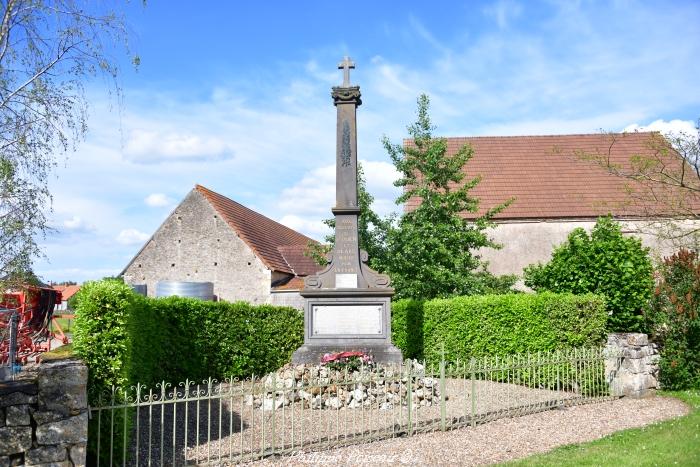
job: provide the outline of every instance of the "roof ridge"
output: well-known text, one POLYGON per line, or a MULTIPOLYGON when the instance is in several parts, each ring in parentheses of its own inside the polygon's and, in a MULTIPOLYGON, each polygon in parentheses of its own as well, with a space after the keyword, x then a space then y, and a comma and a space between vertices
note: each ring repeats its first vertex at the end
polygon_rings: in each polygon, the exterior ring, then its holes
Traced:
MULTIPOLYGON (((471 136, 433 136, 433 139, 502 139, 543 138, 574 137, 587 137, 600 136, 623 135, 643 135, 660 134, 660 131, 634 131, 628 132, 620 131, 622 132, 598 133, 572 133, 550 134, 539 134, 517 135, 493 135, 471 136)), ((403 138, 404 142, 409 141, 413 141, 414 138, 403 138)))

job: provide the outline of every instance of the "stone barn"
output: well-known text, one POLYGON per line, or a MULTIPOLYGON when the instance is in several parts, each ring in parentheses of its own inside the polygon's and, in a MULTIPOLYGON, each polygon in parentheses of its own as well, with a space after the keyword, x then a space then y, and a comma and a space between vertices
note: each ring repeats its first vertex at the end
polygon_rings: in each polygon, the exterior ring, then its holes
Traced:
POLYGON ((268 303, 303 307, 298 291, 303 284, 303 277, 321 269, 312 259, 304 255, 304 250, 312 239, 198 184, 172 212, 121 273, 126 283, 132 285, 146 284, 147 296, 155 296, 157 281, 172 281, 213 282, 215 296, 220 300, 233 301, 241 300, 256 304, 268 303))
MULTIPOLYGON (((675 251, 675 246, 648 233, 638 233, 648 230, 650 209, 643 209, 638 204, 629 202, 628 189, 629 180, 613 175, 595 163, 578 157, 581 153, 606 155, 616 165, 625 166, 633 155, 649 153, 649 140, 659 134, 639 132, 613 135, 599 134, 487 137, 447 137, 448 154, 455 154, 460 147, 467 143, 474 149, 473 157, 464 165, 465 181, 480 175, 481 181, 470 193, 481 201, 479 214, 514 197, 512 204, 494 218, 497 225, 490 233, 491 237, 503 246, 501 250, 484 249, 481 254, 494 274, 522 274, 524 268, 530 264, 549 261, 553 248, 564 242, 573 229, 580 227, 590 231, 599 217, 609 213, 622 224, 624 233, 638 235, 656 256, 667 256, 675 251)), ((413 209, 419 201, 413 199, 406 203, 405 209, 413 209)), ((697 220, 686 219, 679 222, 700 227, 697 220)), ((473 213, 464 213, 466 218, 475 218, 473 213)), ((700 214, 700 204, 695 207, 695 214, 700 214)))

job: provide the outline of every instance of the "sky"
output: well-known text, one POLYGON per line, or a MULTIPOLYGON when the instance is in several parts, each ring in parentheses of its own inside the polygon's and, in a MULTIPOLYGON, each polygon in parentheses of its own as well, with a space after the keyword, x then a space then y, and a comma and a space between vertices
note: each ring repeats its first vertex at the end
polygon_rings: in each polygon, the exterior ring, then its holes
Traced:
POLYGON ((322 240, 335 196, 335 112, 329 89, 343 81, 337 63, 347 54, 357 64, 350 81, 361 86, 363 104, 358 110, 358 157, 363 163, 369 192, 376 198, 374 209, 383 215, 401 209, 393 203, 399 191, 391 184, 397 175, 381 142, 384 136, 397 144, 407 136, 406 126, 415 120, 416 98, 423 92, 431 97, 431 116, 438 136, 529 135, 643 130, 692 131, 700 113, 700 1, 530 1, 502 0, 481 2, 395 1, 204 2, 149 0, 144 8, 139 1, 128 3, 124 11, 131 32, 130 46, 142 61, 137 70, 129 65, 129 57, 114 53, 114 60, 121 65, 119 99, 103 80, 88 83, 89 132, 76 151, 61 157, 50 186, 53 197, 51 224, 55 230, 40 241, 46 257, 36 260, 35 271, 44 281, 85 281, 119 273, 196 183, 203 185, 311 237, 322 240))

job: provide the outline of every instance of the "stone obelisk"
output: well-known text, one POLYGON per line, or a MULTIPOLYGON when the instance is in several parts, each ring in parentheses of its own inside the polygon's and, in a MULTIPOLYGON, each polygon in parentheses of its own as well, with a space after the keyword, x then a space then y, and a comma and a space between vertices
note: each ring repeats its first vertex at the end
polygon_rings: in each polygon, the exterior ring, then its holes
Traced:
POLYGON ((346 56, 337 68, 344 70, 343 85, 332 88, 332 98, 337 111, 336 180, 336 204, 332 211, 335 217, 335 245, 328 257, 329 263, 325 269, 305 279, 305 286, 301 293, 305 303, 305 344, 294 352, 292 359, 294 363, 318 363, 325 353, 344 351, 362 351, 373 356, 374 361, 381 363, 399 363, 402 359, 401 351, 391 344, 391 298, 394 292, 390 285, 389 277, 371 270, 367 265, 367 253, 359 248, 358 233, 358 217, 360 213, 357 189, 357 146, 356 111, 361 102, 360 88, 350 84, 350 69, 354 69, 354 63, 346 56))

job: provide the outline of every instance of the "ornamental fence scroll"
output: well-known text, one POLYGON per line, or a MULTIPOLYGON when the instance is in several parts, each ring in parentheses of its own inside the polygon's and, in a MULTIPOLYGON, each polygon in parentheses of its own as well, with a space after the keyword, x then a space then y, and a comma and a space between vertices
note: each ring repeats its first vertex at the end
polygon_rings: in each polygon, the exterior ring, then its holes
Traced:
POLYGON ((203 464, 232 465, 276 455, 289 455, 426 432, 472 426, 489 421, 618 397, 617 376, 622 358, 609 349, 587 348, 499 357, 480 357, 461 362, 440 361, 434 365, 411 361, 395 366, 368 365, 355 370, 341 370, 320 366, 289 365, 266 377, 241 380, 207 380, 201 383, 189 381, 173 386, 165 382, 150 390, 140 385, 125 390, 114 388, 110 394, 98 396, 91 411, 89 443, 93 462, 102 465, 176 465, 203 464))

